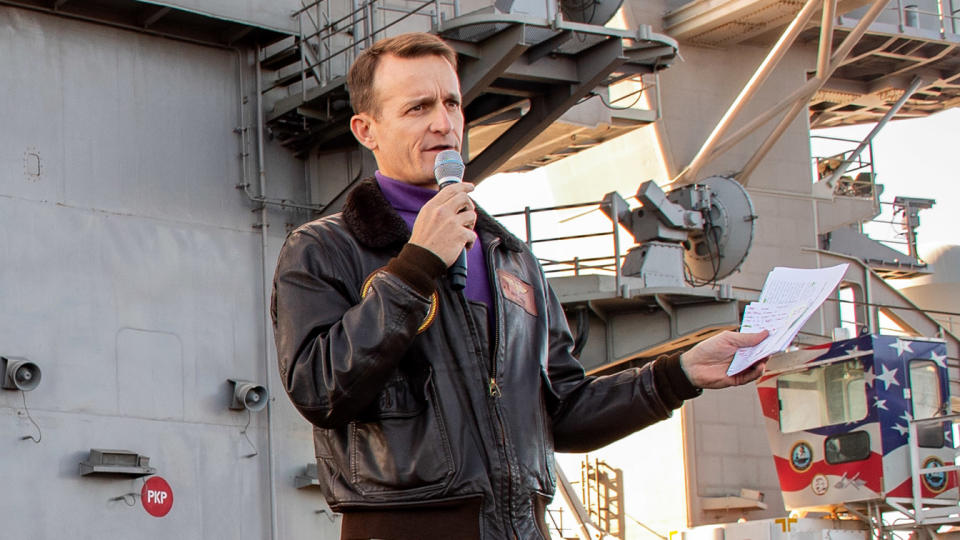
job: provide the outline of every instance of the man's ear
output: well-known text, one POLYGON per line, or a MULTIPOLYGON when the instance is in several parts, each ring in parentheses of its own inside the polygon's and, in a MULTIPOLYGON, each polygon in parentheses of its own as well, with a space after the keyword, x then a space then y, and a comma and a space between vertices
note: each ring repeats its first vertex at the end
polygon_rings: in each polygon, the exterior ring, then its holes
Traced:
POLYGON ((359 113, 351 117, 350 122, 350 128, 353 134, 360 144, 372 151, 376 150, 378 146, 376 140, 376 135, 373 120, 367 113, 359 113))

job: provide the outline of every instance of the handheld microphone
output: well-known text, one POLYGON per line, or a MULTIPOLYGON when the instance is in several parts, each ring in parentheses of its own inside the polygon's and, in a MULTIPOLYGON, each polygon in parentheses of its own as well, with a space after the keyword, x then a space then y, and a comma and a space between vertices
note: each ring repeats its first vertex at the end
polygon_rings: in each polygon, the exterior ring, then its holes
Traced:
MULTIPOLYGON (((457 183, 461 183, 465 170, 465 166, 459 153, 454 150, 445 150, 436 155, 434 173, 438 184, 441 189, 457 183)), ((456 290, 461 290, 465 288, 467 277, 467 252, 465 248, 448 271, 452 288, 456 290)))

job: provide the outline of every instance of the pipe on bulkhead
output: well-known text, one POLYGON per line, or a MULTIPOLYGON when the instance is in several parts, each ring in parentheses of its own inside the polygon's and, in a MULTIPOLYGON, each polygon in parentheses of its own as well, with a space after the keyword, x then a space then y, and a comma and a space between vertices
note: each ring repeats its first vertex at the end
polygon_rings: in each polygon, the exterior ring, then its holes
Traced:
MULTIPOLYGON (((240 135, 241 151, 239 155, 241 162, 241 182, 237 187, 242 190, 250 201, 260 203, 261 221, 259 225, 261 240, 261 273, 263 281, 263 316, 265 379, 269 386, 271 369, 270 360, 270 348, 272 341, 269 312, 270 292, 267 255, 268 239, 267 235, 268 223, 268 202, 265 197, 266 189, 266 179, 264 162, 262 132, 263 128, 262 113, 262 81, 259 63, 260 49, 258 45, 255 50, 257 60, 256 79, 257 135, 256 139, 260 197, 254 196, 249 192, 247 150, 247 125, 244 111, 246 103, 246 84, 243 74, 246 67, 244 60, 244 51, 238 48, 233 48, 237 55, 239 95, 238 103, 239 117, 239 126, 236 131, 240 135)), ((273 406, 268 402, 266 409, 268 474, 270 517, 270 540, 278 540, 276 492, 276 466, 273 448, 273 406)))

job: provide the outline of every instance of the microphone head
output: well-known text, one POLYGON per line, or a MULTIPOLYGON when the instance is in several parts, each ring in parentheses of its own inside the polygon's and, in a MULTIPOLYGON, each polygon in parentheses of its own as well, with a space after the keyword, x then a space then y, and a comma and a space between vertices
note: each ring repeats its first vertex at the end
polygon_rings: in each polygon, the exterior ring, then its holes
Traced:
POLYGON ((459 153, 455 150, 443 150, 436 157, 434 171, 437 182, 440 186, 454 182, 458 183, 461 182, 465 171, 465 166, 459 153))

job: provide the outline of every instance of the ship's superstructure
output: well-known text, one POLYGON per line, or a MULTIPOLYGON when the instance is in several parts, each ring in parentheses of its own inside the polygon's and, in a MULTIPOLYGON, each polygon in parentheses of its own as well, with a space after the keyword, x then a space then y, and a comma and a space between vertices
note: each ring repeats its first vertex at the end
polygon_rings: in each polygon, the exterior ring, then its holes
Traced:
MULTIPOLYGON (((479 183, 495 173, 537 170, 548 187, 528 200, 511 200, 500 177, 478 191, 538 253, 559 235, 597 238, 582 231, 585 222, 600 224, 612 252, 594 257, 563 249, 543 259, 578 337, 578 354, 591 373, 623 369, 737 325, 743 304, 754 299, 772 266, 814 267, 850 263, 841 291, 803 329, 799 345, 823 345, 843 322, 838 300, 847 300, 856 333, 878 335, 882 315, 911 335, 937 339, 950 395, 960 395, 958 343, 948 308, 929 314, 890 285, 889 278, 930 275, 932 269, 914 253, 895 253, 861 234, 861 223, 877 215, 881 202, 875 171, 867 166, 870 141, 812 159, 810 128, 923 116, 960 104, 960 40, 955 0, 790 2, 777 0, 678 1, 378 0, 0 0, 0 243, 7 259, 0 272, 0 376, 0 477, 9 494, 0 498, 0 538, 231 538, 258 539, 337 538, 339 524, 317 489, 311 429, 282 395, 267 310, 274 262, 287 232, 302 222, 337 211, 351 185, 374 172, 373 157, 354 142, 345 123, 351 114, 343 75, 356 53, 379 38, 413 30, 438 33, 458 51, 465 106, 467 177, 479 183), (596 209, 609 191, 627 196, 652 177, 668 194, 644 191, 663 219, 626 234, 629 218, 610 220, 596 209), (635 272, 620 260, 635 241, 665 244, 635 272), (561 224, 541 232, 539 207, 559 207, 561 224), (703 271, 684 281, 684 242, 703 271), (751 220, 720 226, 719 215, 751 220), (710 199, 698 184, 725 193, 710 199)), ((682 478, 679 507, 657 513, 674 528, 744 519, 780 519, 786 512, 764 425, 769 421, 753 386, 703 394, 673 420, 648 432, 657 443, 636 442, 635 463, 671 463, 682 478)), ((923 200, 900 200, 904 214, 923 211, 923 200)))

